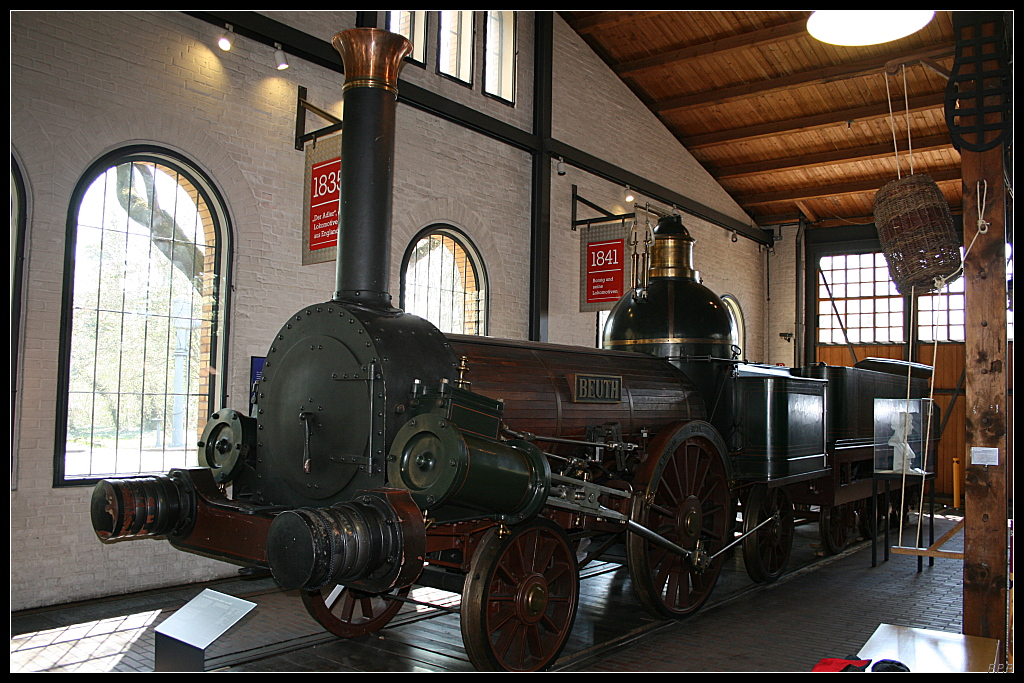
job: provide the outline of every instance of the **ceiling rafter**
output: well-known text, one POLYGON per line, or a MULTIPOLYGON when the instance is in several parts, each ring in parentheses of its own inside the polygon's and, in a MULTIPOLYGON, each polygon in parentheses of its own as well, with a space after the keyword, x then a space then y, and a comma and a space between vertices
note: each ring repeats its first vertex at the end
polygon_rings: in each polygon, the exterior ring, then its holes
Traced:
POLYGON ((602 11, 582 12, 578 14, 587 15, 571 23, 572 28, 580 34, 646 19, 672 12, 672 10, 652 11, 602 11))
POLYGON ((915 170, 935 176, 954 216, 961 211, 964 196, 959 174, 960 152, 951 145, 945 125, 946 88, 954 58, 953 10, 937 11, 931 23, 913 35, 874 47, 848 47, 824 44, 806 34, 806 12, 756 10, 744 11, 705 11, 646 14, 642 12, 560 12, 567 22, 644 104, 759 225, 803 216, 818 225, 870 220, 871 206, 875 192, 896 175, 897 162, 905 172, 909 138, 915 170))
MULTIPOLYGON (((807 154, 797 157, 768 159, 750 163, 716 167, 706 164, 705 168, 720 180, 767 173, 777 173, 818 166, 836 165, 895 156, 893 143, 879 143, 881 144, 807 154)), ((918 139, 911 139, 911 150, 917 152, 954 148, 947 132, 946 133, 918 139)), ((907 139, 896 139, 900 154, 905 154, 908 148, 907 139)))
MULTIPOLYGON (((731 144, 765 137, 803 132, 813 129, 889 116, 890 112, 890 103, 882 103, 849 109, 835 110, 820 114, 787 119, 780 121, 725 130, 707 134, 679 137, 682 144, 691 150, 714 145, 731 144)), ((939 92, 908 99, 908 104, 900 103, 900 113, 943 109, 945 100, 944 92, 939 92)), ((892 104, 893 110, 897 110, 897 104, 892 104)))
MULTIPOLYGON (((725 102, 730 100, 761 96, 786 90, 815 85, 819 85, 866 76, 876 72, 885 72, 888 65, 900 57, 892 54, 839 65, 829 66, 782 76, 767 80, 751 82, 704 92, 678 96, 655 102, 650 106, 652 110, 659 113, 725 102)), ((922 56, 927 56, 933 60, 953 56, 953 48, 950 44, 931 47, 915 55, 914 63, 919 63, 922 56)))
MULTIPOLYGON (((762 204, 785 201, 790 202, 845 194, 869 192, 873 194, 885 184, 897 178, 890 176, 876 177, 826 185, 783 189, 779 190, 745 194, 739 194, 731 193, 734 199, 745 208, 751 205, 762 204)), ((926 172, 937 182, 960 180, 961 176, 960 168, 959 169, 933 170, 926 172)))
POLYGON ((682 62, 706 56, 709 52, 720 53, 732 50, 745 49, 775 42, 797 36, 806 35, 806 18, 789 23, 688 46, 624 62, 612 68, 621 77, 630 77, 648 69, 678 65, 682 62))

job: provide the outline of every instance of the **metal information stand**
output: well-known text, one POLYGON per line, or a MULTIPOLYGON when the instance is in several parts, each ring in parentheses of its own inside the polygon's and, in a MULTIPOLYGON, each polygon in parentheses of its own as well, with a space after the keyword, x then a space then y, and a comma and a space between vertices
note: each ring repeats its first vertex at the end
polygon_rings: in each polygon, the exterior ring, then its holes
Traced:
POLYGON ((238 622, 255 607, 254 603, 208 589, 205 590, 156 627, 154 671, 162 672, 205 671, 205 650, 218 638, 238 622))

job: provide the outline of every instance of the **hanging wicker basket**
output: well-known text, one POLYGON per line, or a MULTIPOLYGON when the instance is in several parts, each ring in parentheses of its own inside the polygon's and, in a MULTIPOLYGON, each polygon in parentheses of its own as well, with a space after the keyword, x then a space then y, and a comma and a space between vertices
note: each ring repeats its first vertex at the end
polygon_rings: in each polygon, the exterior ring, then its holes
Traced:
POLYGON ((936 290, 935 278, 946 278, 959 270, 961 266, 960 248, 962 244, 954 228, 949 206, 937 184, 925 174, 913 174, 886 184, 876 194, 874 200, 874 219, 888 264, 891 277, 901 294, 922 293, 936 290))

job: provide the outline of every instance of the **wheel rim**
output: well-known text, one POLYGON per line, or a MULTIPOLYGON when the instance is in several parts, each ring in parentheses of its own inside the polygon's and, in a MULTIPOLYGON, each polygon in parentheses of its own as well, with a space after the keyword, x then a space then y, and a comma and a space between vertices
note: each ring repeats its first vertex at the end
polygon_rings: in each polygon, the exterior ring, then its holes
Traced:
POLYGON ((747 572, 751 579, 758 582, 774 582, 783 574, 792 548, 794 522, 792 502, 786 490, 780 487, 769 489, 766 485, 758 484, 752 488, 743 511, 743 531, 750 534, 743 542, 744 559, 747 572), (755 532, 749 533, 770 518, 767 523, 755 532))
MULTIPOLYGON (((633 488, 644 491, 645 496, 634 498, 632 519, 687 550, 696 550, 699 541, 704 552, 711 556, 724 547, 727 533, 730 499, 721 446, 716 445, 717 435, 707 424, 687 423, 664 442, 652 444, 652 467, 638 474, 633 488)), ((723 557, 716 558, 705 568, 697 569, 688 559, 630 533, 627 542, 627 558, 635 593, 643 606, 658 617, 681 618, 698 611, 712 592, 721 569, 723 557)))
POLYGON ((329 590, 301 591, 303 603, 310 615, 328 631, 340 637, 351 638, 371 633, 384 627, 401 610, 402 602, 392 597, 406 597, 411 587, 406 587, 386 594, 374 595, 339 585, 329 590))
POLYGON ((464 589, 461 626, 468 656, 475 667, 482 670, 535 671, 546 668, 558 657, 571 632, 578 604, 579 584, 574 552, 563 531, 547 520, 537 520, 513 530, 511 534, 502 539, 494 529, 482 542, 476 553, 464 589))
POLYGON ((830 554, 837 554, 847 545, 847 527, 849 523, 848 504, 834 506, 821 506, 819 521, 819 534, 825 551, 830 554))

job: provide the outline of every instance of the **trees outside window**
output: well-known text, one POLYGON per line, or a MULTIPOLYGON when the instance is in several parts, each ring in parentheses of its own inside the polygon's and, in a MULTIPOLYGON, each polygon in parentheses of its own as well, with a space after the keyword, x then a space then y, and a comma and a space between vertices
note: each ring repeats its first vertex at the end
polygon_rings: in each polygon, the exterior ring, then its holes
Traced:
POLYGON ((166 152, 133 149, 105 159, 84 176, 75 192, 69 218, 61 374, 67 422, 58 425, 55 484, 84 483, 107 476, 162 472, 197 464, 196 444, 210 413, 219 406, 222 389, 227 260, 227 217, 211 183, 186 161, 166 152))
POLYGON ((406 253, 403 265, 401 305, 404 310, 429 320, 444 333, 486 335, 487 285, 483 263, 467 237, 452 228, 443 226, 432 226, 414 239, 406 253))

